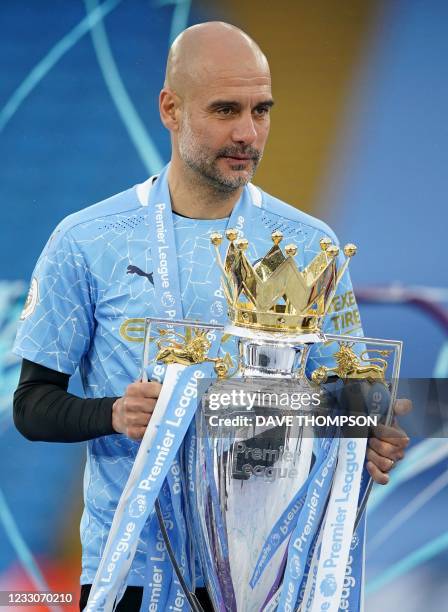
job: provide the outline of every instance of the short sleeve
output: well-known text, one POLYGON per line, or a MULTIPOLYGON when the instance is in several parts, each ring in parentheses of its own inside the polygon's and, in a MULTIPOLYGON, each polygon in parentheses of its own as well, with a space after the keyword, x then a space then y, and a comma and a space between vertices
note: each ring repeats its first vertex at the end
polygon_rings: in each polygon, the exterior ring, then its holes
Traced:
POLYGON ((13 351, 21 357, 55 370, 71 375, 75 372, 83 356, 88 350, 93 329, 93 308, 91 298, 91 287, 89 283, 89 273, 84 256, 70 233, 57 228, 50 238, 37 263, 32 277, 29 291, 21 317, 13 351))

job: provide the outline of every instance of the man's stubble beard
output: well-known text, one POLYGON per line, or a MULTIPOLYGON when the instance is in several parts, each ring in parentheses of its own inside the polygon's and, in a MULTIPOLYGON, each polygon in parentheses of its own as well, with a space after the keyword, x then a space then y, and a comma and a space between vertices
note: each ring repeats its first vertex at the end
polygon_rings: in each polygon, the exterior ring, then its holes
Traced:
MULTIPOLYGON (((235 145, 231 147, 226 147, 217 151, 212 151, 203 146, 199 146, 190 126, 189 118, 184 116, 178 138, 179 155, 188 168, 193 171, 198 183, 205 183, 218 193, 223 194, 231 194, 250 182, 262 157, 262 153, 250 146, 243 147, 235 145), (217 161, 220 157, 234 155, 250 155, 252 168, 247 174, 233 177, 227 176, 220 171, 217 161)), ((246 165, 234 163, 235 170, 244 170, 246 165)))

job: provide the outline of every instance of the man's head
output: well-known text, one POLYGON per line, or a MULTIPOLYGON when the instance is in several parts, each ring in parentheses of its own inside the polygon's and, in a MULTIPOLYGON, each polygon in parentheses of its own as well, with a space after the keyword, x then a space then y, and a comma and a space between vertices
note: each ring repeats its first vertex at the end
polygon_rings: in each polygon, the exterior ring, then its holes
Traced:
POLYGON ((254 41, 236 27, 220 22, 210 22, 190 27, 181 33, 172 45, 168 58, 165 83, 160 95, 160 110, 163 123, 171 132, 173 149, 171 162, 188 171, 198 181, 205 182, 218 191, 232 193, 250 181, 261 158, 269 131, 270 119, 269 114, 272 103, 270 71, 266 58, 254 41))

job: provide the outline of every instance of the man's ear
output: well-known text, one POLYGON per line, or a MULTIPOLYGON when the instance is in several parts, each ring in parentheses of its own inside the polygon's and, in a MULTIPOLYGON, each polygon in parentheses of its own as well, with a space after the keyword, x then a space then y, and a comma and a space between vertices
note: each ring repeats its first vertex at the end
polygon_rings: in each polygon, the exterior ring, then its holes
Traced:
POLYGON ((180 122, 180 109, 181 101, 178 95, 173 91, 167 88, 163 88, 160 93, 159 98, 159 108, 161 120, 164 126, 171 131, 178 131, 180 122))

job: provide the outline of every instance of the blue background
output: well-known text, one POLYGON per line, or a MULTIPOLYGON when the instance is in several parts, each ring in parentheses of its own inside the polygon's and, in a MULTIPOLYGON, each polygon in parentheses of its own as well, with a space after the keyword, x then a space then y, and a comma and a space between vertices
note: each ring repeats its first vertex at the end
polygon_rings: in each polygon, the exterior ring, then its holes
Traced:
MULTIPOLYGON (((1 3, 0 70, 0 157, 1 161, 0 292, 0 492, 0 586, 19 584, 23 574, 17 553, 29 546, 46 577, 55 584, 54 565, 71 569, 75 581, 80 561, 75 526, 79 518, 84 445, 29 443, 14 430, 11 417, 11 398, 18 374, 18 362, 10 352, 15 326, 34 264, 54 226, 68 214, 141 181, 154 172, 169 155, 169 139, 158 118, 157 101, 170 39, 183 25, 220 16, 220 4, 203 6, 181 2, 151 3, 143 0, 104 3, 112 9, 103 21, 107 29, 96 31, 96 49, 88 30, 80 37, 76 25, 87 21, 83 2, 27 2, 23 0, 1 3), (32 75, 37 76, 28 94, 21 96, 32 75), (17 538, 8 521, 9 511, 17 527, 17 538), (65 48, 58 61, 51 61, 65 48)), ((448 80, 446 76, 448 4, 442 0, 386 2, 373 27, 351 89, 316 206, 344 242, 355 241, 360 248, 351 268, 355 289, 396 283, 426 296, 428 287, 437 287, 441 308, 448 302, 445 252, 448 150, 447 137, 448 80)), ((446 536, 447 488, 442 488, 425 506, 403 522, 384 543, 368 552, 368 610, 438 611, 446 607, 448 558, 446 536), (420 556, 414 552, 433 540, 437 545, 420 556), (410 567, 401 573, 400 564, 411 555, 410 567)), ((403 376, 431 376, 437 367, 440 375, 446 376, 446 362, 440 354, 447 331, 422 312, 408 305, 364 305, 360 308, 367 335, 404 339, 403 376)), ((445 440, 441 441, 440 459, 435 466, 394 489, 370 513, 369 542, 426 487, 446 473, 445 440)))

